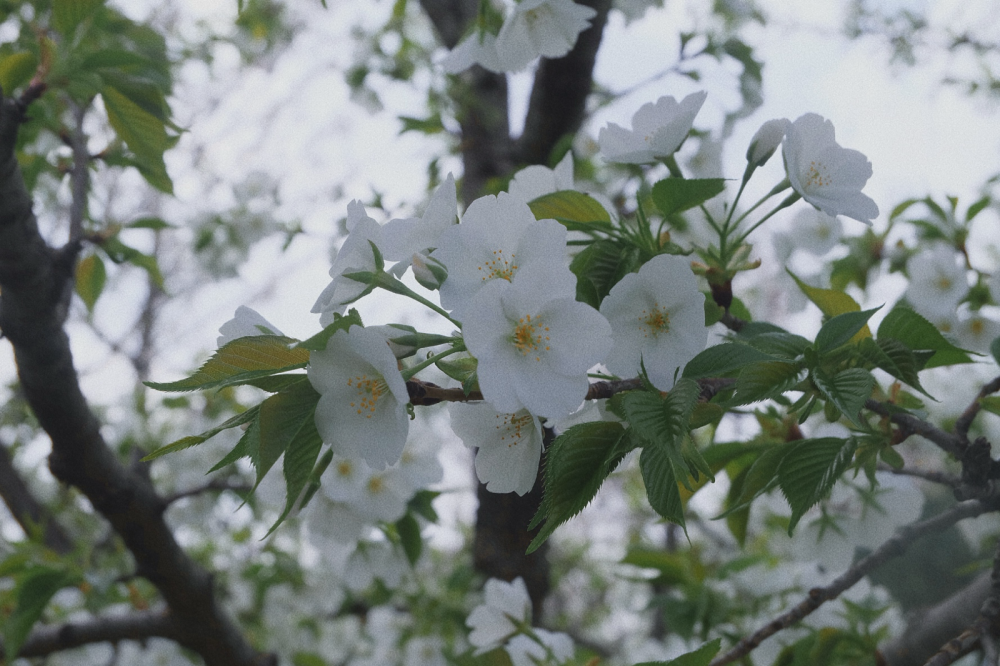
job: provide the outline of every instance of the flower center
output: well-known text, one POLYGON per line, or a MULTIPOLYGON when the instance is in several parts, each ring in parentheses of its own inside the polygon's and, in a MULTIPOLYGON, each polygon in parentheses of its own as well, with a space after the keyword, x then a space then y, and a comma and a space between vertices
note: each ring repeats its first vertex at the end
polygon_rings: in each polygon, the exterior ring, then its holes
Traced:
POLYGON ((812 189, 825 187, 831 185, 832 180, 827 173, 827 166, 821 162, 812 161, 806 171, 805 176, 805 182, 803 185, 804 189, 812 189))
POLYGON ((537 362, 541 360, 541 352, 550 350, 549 341, 549 328, 541 324, 541 317, 533 317, 529 314, 519 319, 518 323, 513 332, 512 339, 515 347, 521 352, 523 356, 534 355, 537 362))
POLYGON ((519 266, 515 262, 516 255, 512 253, 509 258, 505 255, 503 249, 493 251, 491 259, 477 267, 477 270, 485 272, 481 279, 485 282, 489 280, 499 278, 511 281, 519 266))
POLYGON ((985 330, 985 324, 983 320, 979 319, 973 319, 970 323, 970 330, 973 335, 977 337, 981 336, 985 330))
POLYGON ((496 414, 497 423, 494 428, 499 432, 501 441, 506 443, 509 449, 515 446, 526 436, 522 432, 522 428, 527 429, 531 427, 532 421, 531 415, 527 413, 519 414, 496 414))
POLYGON ((378 400, 389 391, 387 384, 381 376, 370 377, 366 375, 358 375, 353 377, 349 377, 347 381, 348 386, 356 389, 356 398, 348 404, 355 410, 357 414, 369 419, 373 418, 378 400))
POLYGON ((660 307, 655 301, 653 307, 649 310, 643 309, 640 316, 641 326, 643 330, 643 337, 647 338, 651 336, 656 337, 661 333, 669 332, 670 326, 670 317, 668 311, 660 307))
POLYGON ((341 477, 351 477, 353 474, 353 463, 349 460, 344 460, 339 462, 336 468, 337 474, 341 477))
POLYGON ((381 493, 385 490, 385 481, 381 475, 372 475, 368 481, 368 491, 373 495, 377 495, 381 493))
POLYGON ((937 280, 936 285, 939 290, 943 292, 947 292, 951 289, 952 285, 952 280, 944 275, 940 275, 937 280))

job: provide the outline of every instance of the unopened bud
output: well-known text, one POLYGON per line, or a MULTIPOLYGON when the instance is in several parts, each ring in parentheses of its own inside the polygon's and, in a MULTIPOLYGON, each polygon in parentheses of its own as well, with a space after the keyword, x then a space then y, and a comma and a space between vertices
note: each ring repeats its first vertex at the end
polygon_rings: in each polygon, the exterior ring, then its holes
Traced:
POLYGON ((768 120, 759 128, 752 139, 746 155, 750 167, 756 168, 766 163, 781 143, 790 123, 786 118, 768 120))

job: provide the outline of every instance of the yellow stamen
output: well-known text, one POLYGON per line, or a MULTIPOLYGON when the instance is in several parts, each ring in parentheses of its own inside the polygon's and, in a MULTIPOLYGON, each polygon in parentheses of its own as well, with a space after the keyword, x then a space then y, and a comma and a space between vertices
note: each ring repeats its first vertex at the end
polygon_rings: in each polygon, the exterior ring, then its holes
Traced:
POLYGON ((512 448, 521 442, 527 436, 522 432, 522 428, 527 429, 532 425, 532 418, 530 414, 524 414, 520 416, 513 414, 496 414, 497 423, 494 428, 500 433, 500 440, 507 443, 508 448, 512 448))
POLYGON ((656 337, 661 333, 669 332, 670 326, 670 317, 668 311, 660 307, 655 301, 651 310, 643 309, 639 318, 641 323, 640 327, 643 331, 643 337, 647 338, 651 336, 656 337))
POLYGON ((536 361, 541 361, 541 353, 550 350, 549 341, 550 343, 549 327, 541 325, 541 319, 537 316, 533 318, 530 314, 520 318, 511 338, 515 346, 525 357, 530 353, 534 355, 536 361))
POLYGON ((516 255, 512 254, 507 258, 502 249, 493 251, 493 258, 489 260, 484 264, 477 267, 477 270, 485 272, 481 279, 485 282, 486 281, 499 278, 511 281, 519 266, 515 262, 516 255))
POLYGON ((359 416, 363 415, 369 419, 373 417, 378 400, 388 392, 388 387, 384 379, 380 376, 370 377, 366 375, 359 375, 348 378, 347 385, 357 390, 357 400, 349 403, 350 407, 354 408, 359 416))

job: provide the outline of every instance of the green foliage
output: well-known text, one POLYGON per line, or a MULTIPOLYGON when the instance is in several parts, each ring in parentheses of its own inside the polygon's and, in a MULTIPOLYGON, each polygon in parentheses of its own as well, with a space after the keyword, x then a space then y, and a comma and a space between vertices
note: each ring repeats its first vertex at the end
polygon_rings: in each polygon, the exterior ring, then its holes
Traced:
POLYGON ((560 222, 572 230, 586 231, 590 228, 598 228, 604 230, 611 229, 611 218, 606 209, 595 199, 587 194, 572 190, 565 190, 547 194, 537 198, 528 204, 536 219, 554 219, 560 222))
POLYGON ((696 650, 685 654, 669 661, 649 662, 644 662, 634 666, 707 666, 715 656, 721 649, 721 639, 718 638, 704 644, 696 650))
POLYGON ((911 350, 932 352, 926 361, 918 364, 918 370, 973 362, 968 353, 952 344, 926 319, 908 307, 898 305, 883 318, 878 330, 878 339, 891 338, 897 340, 911 350))
POLYGON ((721 178, 705 179, 695 179, 667 178, 654 184, 652 190, 652 198, 657 207, 666 218, 702 204, 724 191, 726 180, 721 178))
POLYGON ((14 608, 10 614, 2 623, 3 644, 8 658, 16 656, 31 629, 40 618, 53 595, 64 587, 75 585, 81 580, 81 575, 68 569, 42 565, 31 564, 18 560, 12 562, 8 560, 3 564, 15 566, 5 566, 5 575, 13 575, 16 585, 14 592, 14 608))
POLYGON ((76 269, 75 289, 77 293, 84 302, 90 312, 93 312, 94 305, 102 292, 106 283, 106 270, 103 262, 97 254, 91 254, 78 262, 76 269))
POLYGON ((576 296, 577 300, 598 308, 613 286, 629 273, 637 269, 641 264, 638 251, 634 246, 620 241, 602 239, 594 242, 576 254, 570 265, 570 269, 577 277, 577 287, 576 296))

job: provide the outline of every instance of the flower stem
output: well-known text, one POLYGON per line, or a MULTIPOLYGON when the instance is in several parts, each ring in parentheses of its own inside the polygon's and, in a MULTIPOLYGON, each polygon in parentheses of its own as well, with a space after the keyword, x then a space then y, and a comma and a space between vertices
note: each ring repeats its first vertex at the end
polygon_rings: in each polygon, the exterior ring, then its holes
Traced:
POLYGON ((800 199, 801 195, 795 192, 787 197, 774 209, 758 221, 739 237, 735 244, 737 247, 744 242, 749 235, 777 212, 791 205, 800 199))
POLYGON ((439 360, 451 355, 465 350, 464 341, 461 341, 450 348, 437 354, 430 356, 424 361, 410 368, 404 369, 401 374, 405 382, 411 379, 422 370, 434 364, 439 360))

